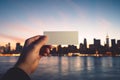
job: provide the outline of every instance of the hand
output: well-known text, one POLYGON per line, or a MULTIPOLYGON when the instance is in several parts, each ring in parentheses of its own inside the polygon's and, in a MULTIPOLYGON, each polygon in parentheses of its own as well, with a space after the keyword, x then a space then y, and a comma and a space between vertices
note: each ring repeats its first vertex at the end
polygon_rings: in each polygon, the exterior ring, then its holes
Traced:
POLYGON ((49 46, 44 46, 48 39, 46 36, 36 36, 31 38, 30 38, 26 40, 24 46, 23 51, 20 56, 15 66, 21 69, 29 75, 30 74, 34 72, 37 67, 39 63, 40 58, 45 55, 48 55, 50 51, 51 46, 47 45, 49 46))

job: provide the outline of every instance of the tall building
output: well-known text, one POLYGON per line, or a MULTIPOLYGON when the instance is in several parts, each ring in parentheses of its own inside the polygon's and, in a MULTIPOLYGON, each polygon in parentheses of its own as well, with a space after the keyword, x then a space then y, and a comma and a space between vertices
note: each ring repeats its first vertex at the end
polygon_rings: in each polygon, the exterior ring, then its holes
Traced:
POLYGON ((80 47, 79 52, 82 53, 86 53, 86 50, 84 44, 80 43, 80 47))
POLYGON ((115 47, 116 45, 116 40, 115 39, 111 39, 111 47, 115 47))
POLYGON ((9 42, 7 45, 6 43, 5 49, 5 53, 9 53, 11 51, 11 47, 9 42))
POLYGON ((107 34, 106 39, 106 47, 110 48, 109 47, 109 36, 107 34))
POLYGON ((94 47, 95 51, 101 52, 100 51, 101 43, 100 39, 94 39, 94 45, 95 49, 94 47))
POLYGON ((101 46, 101 42, 100 39, 94 39, 94 46, 97 47, 101 46))
POLYGON ((85 50, 87 47, 87 42, 86 38, 84 38, 84 42, 85 50))
POLYGON ((20 43, 16 43, 16 52, 21 52, 22 51, 22 47, 20 43))
POLYGON ((117 46, 120 47, 120 40, 117 40, 117 46))
POLYGON ((11 50, 11 46, 9 42, 8 44, 8 50, 10 53, 11 50))

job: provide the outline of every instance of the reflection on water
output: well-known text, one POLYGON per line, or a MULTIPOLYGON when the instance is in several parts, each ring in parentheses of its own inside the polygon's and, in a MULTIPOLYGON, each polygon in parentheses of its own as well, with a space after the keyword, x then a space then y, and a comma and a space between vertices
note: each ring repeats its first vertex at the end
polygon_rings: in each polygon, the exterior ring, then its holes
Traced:
MULTIPOLYGON (((72 79, 79 80, 119 80, 120 78, 120 57, 45 57, 41 59, 39 66, 35 73, 32 75, 31 76, 32 80, 74 80, 72 79)), ((0 65, 1 65, 0 69, 0 73, 1 75, 9 68, 13 66, 18 58, 19 57, 0 57, 0 65)))
POLYGON ((6 57, 1 56, 0 58, 0 62, 16 62, 18 58, 19 57, 14 57, 4 56, 6 57))

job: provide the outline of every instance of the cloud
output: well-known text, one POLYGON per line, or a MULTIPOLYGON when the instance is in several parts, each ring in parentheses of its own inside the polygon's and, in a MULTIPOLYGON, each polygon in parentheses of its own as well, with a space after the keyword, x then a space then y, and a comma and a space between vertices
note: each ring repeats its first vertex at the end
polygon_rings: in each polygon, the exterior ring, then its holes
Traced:
POLYGON ((13 30, 14 31, 27 32, 33 32, 33 27, 32 29, 29 25, 22 23, 18 22, 16 23, 7 23, 7 25, 6 25, 8 28, 13 30))
POLYGON ((23 42, 24 40, 25 39, 14 36, 4 34, 0 33, 0 37, 3 38, 11 40, 17 42, 23 42))
POLYGON ((1 33, 17 36, 22 38, 26 38, 36 35, 38 35, 40 33, 36 30, 40 30, 38 28, 34 27, 36 25, 32 25, 30 22, 29 25, 26 21, 26 23, 22 22, 15 21, 17 22, 4 22, 1 27, 1 28, 0 32, 1 30, 0 34, 1 33))

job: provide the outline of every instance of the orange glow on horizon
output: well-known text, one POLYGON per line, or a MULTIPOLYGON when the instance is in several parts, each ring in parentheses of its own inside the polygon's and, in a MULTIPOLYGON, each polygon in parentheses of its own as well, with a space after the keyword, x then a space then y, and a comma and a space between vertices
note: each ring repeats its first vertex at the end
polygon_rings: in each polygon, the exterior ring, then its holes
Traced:
POLYGON ((0 54, 0 56, 20 56, 20 54, 0 54))

